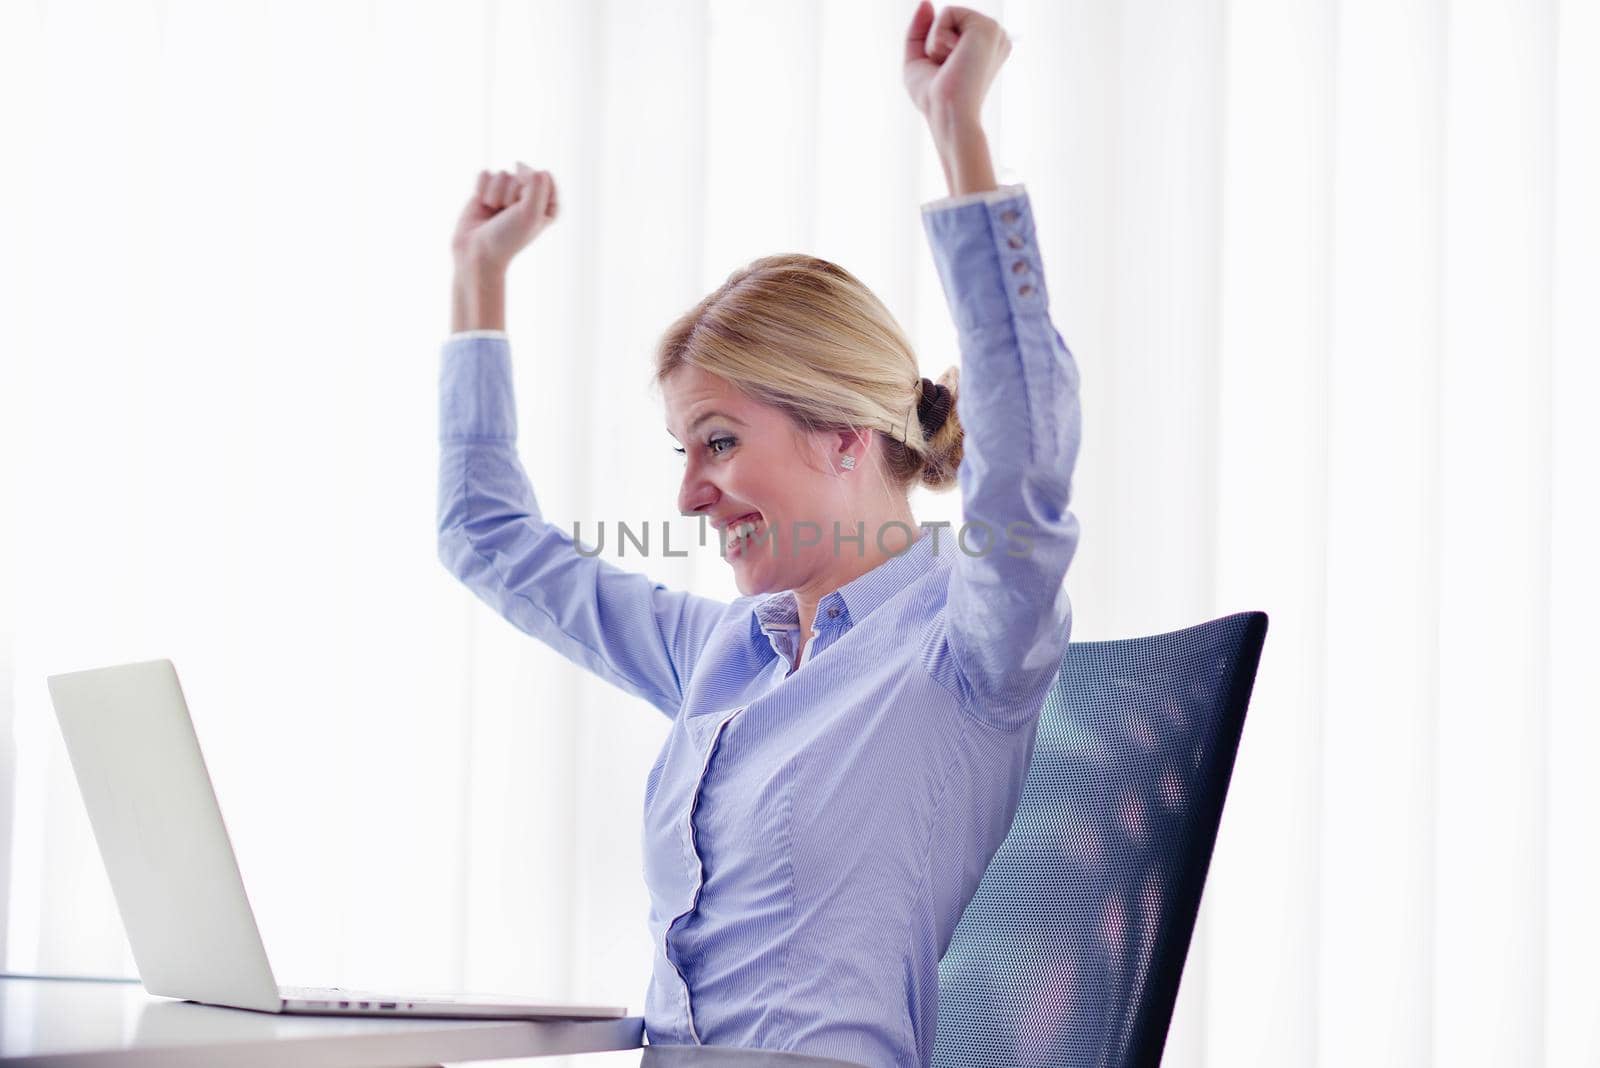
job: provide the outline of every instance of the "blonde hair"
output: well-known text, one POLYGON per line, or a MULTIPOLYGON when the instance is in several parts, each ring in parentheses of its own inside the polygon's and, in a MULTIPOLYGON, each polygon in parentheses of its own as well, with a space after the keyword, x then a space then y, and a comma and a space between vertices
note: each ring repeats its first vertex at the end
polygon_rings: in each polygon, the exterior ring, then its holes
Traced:
POLYGON ((916 415, 922 391, 919 367, 908 339, 884 304, 852 274, 830 261, 803 254, 779 254, 760 258, 741 268, 679 318, 662 335, 656 351, 654 382, 659 384, 685 364, 721 377, 755 399, 783 410, 798 427, 815 432, 869 428, 879 432, 884 471, 903 492, 916 483, 936 492, 954 487, 963 449, 963 434, 954 404, 960 371, 952 365, 936 379, 951 392, 948 417, 929 438, 916 415))

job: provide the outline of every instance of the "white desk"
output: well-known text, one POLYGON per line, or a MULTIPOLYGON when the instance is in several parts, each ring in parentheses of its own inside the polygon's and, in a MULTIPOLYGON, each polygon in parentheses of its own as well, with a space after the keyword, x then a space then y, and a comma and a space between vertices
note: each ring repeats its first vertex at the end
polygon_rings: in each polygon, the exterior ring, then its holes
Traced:
POLYGON ((637 1016, 615 1021, 520 1021, 293 1016, 211 1006, 148 995, 138 983, 0 978, 0 1063, 55 1068, 147 1068, 303 1066, 310 1068, 414 1068, 449 1061, 527 1057, 640 1048, 644 1021, 637 1016))

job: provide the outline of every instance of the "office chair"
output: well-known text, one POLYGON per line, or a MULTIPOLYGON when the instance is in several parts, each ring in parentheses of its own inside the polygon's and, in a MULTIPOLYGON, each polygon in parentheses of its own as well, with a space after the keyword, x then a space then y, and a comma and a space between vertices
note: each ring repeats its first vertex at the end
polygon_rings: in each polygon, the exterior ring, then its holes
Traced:
POLYGON ((1071 643, 1042 711, 1032 759, 1013 823, 957 927, 941 964, 934 1065, 940 1068, 1023 1066, 1139 1066, 1159 1064, 1269 620, 1265 613, 1245 611, 1166 634, 1124 640, 1071 643))

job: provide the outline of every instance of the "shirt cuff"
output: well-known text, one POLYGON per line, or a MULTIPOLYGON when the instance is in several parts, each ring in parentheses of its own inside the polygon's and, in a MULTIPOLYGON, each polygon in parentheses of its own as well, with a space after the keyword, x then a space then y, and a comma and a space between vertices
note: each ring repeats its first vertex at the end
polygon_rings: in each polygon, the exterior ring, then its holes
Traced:
POLYGON ((462 331, 451 335, 442 348, 439 377, 440 391, 439 428, 441 441, 482 440, 513 440, 518 436, 509 342, 494 336, 498 331, 462 331))
POLYGON ((1001 185, 992 190, 974 192, 941 198, 922 204, 922 212, 928 213, 976 202, 991 203, 1019 195, 1026 190, 1023 182, 1009 185, 1001 185))
POLYGON ((508 340, 507 331, 495 329, 474 329, 451 333, 447 340, 453 341, 459 339, 477 337, 497 338, 503 340, 508 340))
POLYGON ((1047 315, 1048 299, 1035 237, 1029 196, 1017 185, 1007 191, 995 190, 947 208, 922 211, 922 220, 955 325, 962 331, 972 331, 1028 317, 1047 315))

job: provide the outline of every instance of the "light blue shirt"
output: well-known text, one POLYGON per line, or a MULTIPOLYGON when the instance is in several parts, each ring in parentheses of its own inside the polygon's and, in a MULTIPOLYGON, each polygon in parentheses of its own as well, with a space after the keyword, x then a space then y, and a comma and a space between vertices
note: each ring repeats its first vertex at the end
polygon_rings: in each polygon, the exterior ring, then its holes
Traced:
POLYGON ((1010 826, 1032 751, 1040 708, 1068 644, 1072 609, 1062 583, 1080 536, 1068 504, 1081 431, 1077 366, 1051 319, 1028 197, 1019 185, 923 205, 923 220, 958 336, 962 366, 957 408, 966 436, 958 477, 966 532, 928 525, 909 549, 820 599, 810 650, 791 674, 801 623, 792 591, 720 601, 676 590, 577 549, 564 527, 545 521, 518 457, 509 342, 501 332, 475 331, 450 337, 441 354, 439 556, 447 567, 505 619, 670 717, 671 731, 648 776, 642 823, 654 962, 644 1013, 649 1042, 790 1049, 872 1065, 928 1065, 935 1035, 939 962, 968 901, 1010 826))

